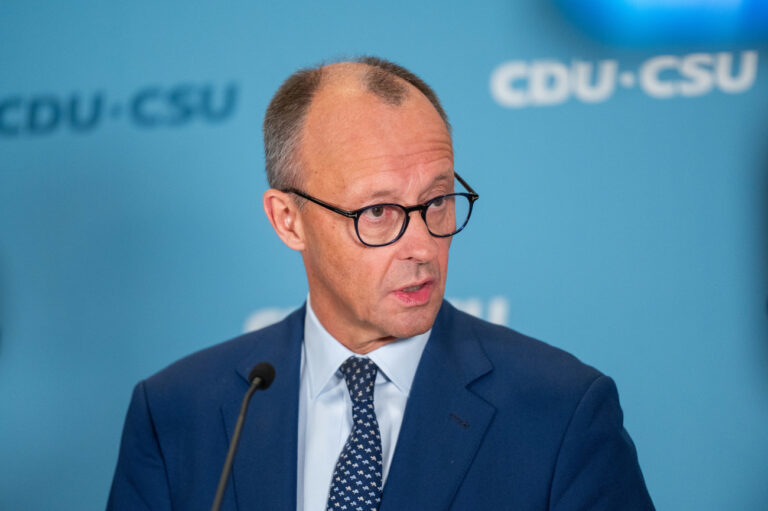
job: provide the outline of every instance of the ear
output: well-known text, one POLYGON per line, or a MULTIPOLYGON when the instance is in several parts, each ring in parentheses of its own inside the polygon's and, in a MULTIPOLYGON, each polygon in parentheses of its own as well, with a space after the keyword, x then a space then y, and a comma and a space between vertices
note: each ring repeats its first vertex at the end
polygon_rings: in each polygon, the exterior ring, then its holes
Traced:
POLYGON ((266 215, 277 234, 286 245, 293 250, 302 251, 305 247, 304 238, 301 220, 301 216, 297 205, 290 194, 274 189, 268 189, 263 196, 263 204, 266 215))

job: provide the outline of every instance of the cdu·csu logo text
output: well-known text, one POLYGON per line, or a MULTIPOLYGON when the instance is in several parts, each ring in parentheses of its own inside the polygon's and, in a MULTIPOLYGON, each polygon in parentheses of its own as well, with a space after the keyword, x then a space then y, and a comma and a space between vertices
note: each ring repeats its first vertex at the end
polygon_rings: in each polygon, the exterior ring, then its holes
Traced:
POLYGON ((619 87, 630 89, 636 88, 652 98, 662 99, 680 97, 694 97, 704 95, 716 90, 730 94, 737 94, 747 91, 754 85, 757 73, 758 51, 696 53, 681 56, 665 55, 650 58, 641 63, 637 69, 622 69, 616 59, 601 60, 596 63, 578 60, 568 63, 553 60, 511 61, 503 63, 492 72, 490 79, 490 92, 495 101, 502 106, 512 108, 555 105, 563 103, 572 98, 585 103, 599 103, 610 99, 619 87))
POLYGON ((123 99, 112 97, 105 92, 75 92, 67 94, 16 94, 0 97, 0 138, 49 135, 58 131, 66 131, 78 133, 89 133, 109 123, 126 122, 138 128, 165 128, 180 127, 196 123, 217 123, 230 119, 237 106, 239 89, 234 82, 220 86, 208 83, 180 83, 167 86, 156 85, 141 87, 123 99))

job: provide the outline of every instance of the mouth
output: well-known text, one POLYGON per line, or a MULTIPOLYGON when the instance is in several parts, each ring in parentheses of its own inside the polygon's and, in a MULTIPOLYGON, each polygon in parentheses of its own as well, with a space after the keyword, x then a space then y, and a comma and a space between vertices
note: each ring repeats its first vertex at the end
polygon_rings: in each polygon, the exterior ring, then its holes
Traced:
POLYGON ((410 284, 393 292, 393 294, 403 305, 410 306, 426 305, 430 300, 434 286, 434 281, 430 279, 416 283, 410 284))

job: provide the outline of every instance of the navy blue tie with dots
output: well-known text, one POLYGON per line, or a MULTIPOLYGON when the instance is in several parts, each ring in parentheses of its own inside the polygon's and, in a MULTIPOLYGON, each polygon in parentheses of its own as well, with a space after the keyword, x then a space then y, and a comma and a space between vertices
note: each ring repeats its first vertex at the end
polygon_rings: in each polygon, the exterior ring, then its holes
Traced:
POLYGON ((358 357, 350 357, 339 368, 344 376, 352 402, 352 429, 335 466, 326 511, 377 511, 380 503, 382 486, 382 459, 381 436, 374 408, 374 386, 377 370, 377 366, 372 360, 358 357))

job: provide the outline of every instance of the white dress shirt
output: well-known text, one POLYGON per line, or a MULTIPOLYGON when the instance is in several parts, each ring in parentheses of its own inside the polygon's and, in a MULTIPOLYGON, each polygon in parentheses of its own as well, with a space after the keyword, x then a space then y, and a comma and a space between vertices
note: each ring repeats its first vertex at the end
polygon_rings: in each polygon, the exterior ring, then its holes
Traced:
POLYGON ((307 302, 301 365, 299 406, 297 474, 297 511, 325 511, 330 485, 335 465, 352 427, 352 404, 344 377, 337 369, 350 355, 373 359, 378 368, 374 389, 374 404, 382 439, 383 482, 386 482, 411 387, 419 361, 431 331, 406 339, 399 339, 364 355, 357 355, 341 344, 326 331, 314 313, 308 297, 307 302))

